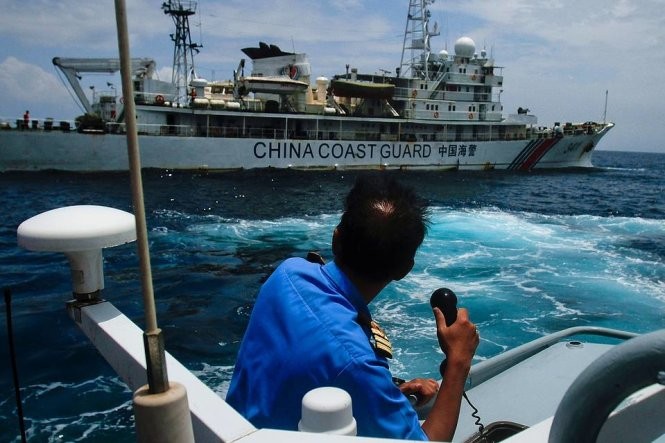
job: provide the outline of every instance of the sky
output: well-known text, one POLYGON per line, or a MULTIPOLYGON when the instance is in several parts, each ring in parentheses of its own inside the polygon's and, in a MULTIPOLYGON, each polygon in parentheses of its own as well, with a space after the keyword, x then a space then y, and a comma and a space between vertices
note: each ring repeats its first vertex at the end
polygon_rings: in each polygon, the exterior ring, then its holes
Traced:
MULTIPOLYGON (((529 108, 543 126, 559 122, 608 121, 617 124, 601 142, 598 149, 628 151, 665 152, 665 144, 661 140, 665 101, 665 0, 436 0, 430 7, 433 22, 438 22, 442 34, 432 39, 432 52, 447 48, 452 54, 455 41, 462 36, 472 37, 478 50, 485 48, 503 70, 504 80, 502 99, 505 114, 514 113, 519 106, 529 108)), ((369 74, 385 69, 394 72, 400 61, 409 0, 201 0, 196 2, 197 14, 189 19, 193 41, 203 46, 195 61, 198 76, 211 80, 229 80, 243 55, 240 48, 258 45, 259 41, 275 44, 287 51, 306 52, 312 65, 313 78, 343 73, 347 64, 369 74)), ((110 0, 34 0, 30 1, 0 0, 0 119, 14 121, 29 109, 33 118, 71 119, 82 114, 62 76, 52 64, 53 57, 118 57, 114 3, 110 0)), ((155 58, 161 80, 170 80, 174 47, 169 36, 174 30, 173 20, 161 10, 162 0, 127 0, 131 56, 155 58)), ((81 82, 86 92, 120 89, 119 76, 85 75, 81 82)))

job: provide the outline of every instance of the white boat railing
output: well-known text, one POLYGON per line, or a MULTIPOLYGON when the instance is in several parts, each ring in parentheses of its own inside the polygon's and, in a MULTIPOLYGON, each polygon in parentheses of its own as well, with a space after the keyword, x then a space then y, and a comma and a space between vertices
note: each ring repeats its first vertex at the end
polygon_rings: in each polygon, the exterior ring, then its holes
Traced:
MULTIPOLYGON (((119 311, 109 301, 88 306, 80 306, 74 303, 68 305, 69 314, 130 390, 135 391, 147 383, 146 362, 141 329, 127 317, 119 311)), ((167 352, 166 363, 170 380, 178 382, 186 388, 192 421, 192 426, 196 442, 231 442, 256 431, 255 427, 234 410, 218 395, 167 352)))
MULTIPOLYGON (((567 338, 577 336, 599 336, 622 340, 626 340, 638 336, 638 334, 609 328, 585 326, 573 327, 552 333, 519 346, 472 365, 465 384, 465 390, 469 390, 496 376, 502 372, 524 361, 551 346, 562 341, 567 338)), ((433 401, 417 408, 418 415, 424 420, 433 405, 433 401)))
POLYGON ((467 389, 478 385, 495 376, 506 369, 515 365, 536 354, 546 348, 568 337, 583 335, 587 335, 602 336, 625 340, 638 336, 637 334, 614 329, 599 327, 584 327, 574 327, 556 332, 522 345, 491 358, 473 365, 468 376, 466 386, 467 389))

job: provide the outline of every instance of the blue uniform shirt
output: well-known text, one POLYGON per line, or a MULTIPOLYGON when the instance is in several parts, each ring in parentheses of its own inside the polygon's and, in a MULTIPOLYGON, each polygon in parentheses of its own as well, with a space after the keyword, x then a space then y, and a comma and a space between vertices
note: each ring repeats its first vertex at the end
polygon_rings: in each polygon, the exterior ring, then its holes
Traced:
POLYGON ((242 342, 226 401, 257 427, 296 430, 300 418, 302 397, 310 390, 318 387, 333 386, 346 390, 352 398, 353 413, 357 423, 359 436, 428 440, 420 426, 417 415, 406 398, 393 383, 386 359, 376 355, 369 341, 369 329, 360 325, 358 315, 370 317, 367 305, 351 282, 332 261, 323 266, 298 258, 291 258, 282 263, 265 283, 261 289, 252 312, 248 327, 242 342))

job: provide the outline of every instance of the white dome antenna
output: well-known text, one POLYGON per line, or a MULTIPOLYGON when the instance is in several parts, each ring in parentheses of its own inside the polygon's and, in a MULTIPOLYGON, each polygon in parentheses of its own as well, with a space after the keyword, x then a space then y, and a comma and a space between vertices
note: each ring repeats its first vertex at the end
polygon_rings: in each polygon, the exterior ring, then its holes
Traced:
POLYGON ((469 58, 473 57, 476 49, 475 42, 471 38, 467 37, 460 37, 455 43, 454 50, 455 48, 455 55, 459 57, 469 58))
POLYGON ((93 299, 104 286, 102 258, 102 249, 127 243, 136 240, 135 218, 133 214, 109 207, 89 205, 80 205, 54 209, 37 215, 24 221, 17 229, 17 238, 19 246, 34 251, 63 252, 69 258, 74 295, 78 300, 93 299))

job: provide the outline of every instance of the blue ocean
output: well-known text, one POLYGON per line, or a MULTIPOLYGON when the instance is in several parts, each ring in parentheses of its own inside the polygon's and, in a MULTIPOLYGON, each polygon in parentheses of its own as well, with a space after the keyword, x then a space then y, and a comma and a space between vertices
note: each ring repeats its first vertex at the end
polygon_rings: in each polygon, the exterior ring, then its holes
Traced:
MULTIPOLYGON (((440 358, 428 299, 434 289, 444 286, 453 289, 482 334, 476 362, 548 333, 572 326, 591 325, 621 329, 640 333, 665 328, 665 154, 599 151, 594 154, 594 169, 541 172, 385 172, 412 186, 431 203, 432 225, 409 277, 388 287, 369 307, 392 341, 396 353, 391 365, 394 375, 404 378, 436 375, 440 358)), ((226 393, 239 345, 260 285, 283 259, 316 250, 329 260, 331 233, 340 216, 343 198, 359 173, 347 171, 308 172, 263 170, 211 174, 169 171, 147 171, 143 178, 158 321, 165 335, 166 349, 223 397, 226 393)), ((23 220, 55 207, 83 204, 105 205, 132 212, 129 174, 49 173, 0 173, 0 201, 4 215, 0 227, 2 287, 10 290, 17 364, 28 440, 38 442, 134 442, 131 393, 68 317, 64 304, 72 296, 68 265, 63 254, 28 252, 16 246, 16 229, 23 220)), ((106 285, 103 295, 143 328, 142 300, 135 243, 104 250, 106 285)), ((3 314, 0 324, 0 442, 20 442, 8 343, 7 320, 3 314)))

